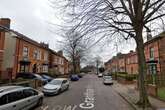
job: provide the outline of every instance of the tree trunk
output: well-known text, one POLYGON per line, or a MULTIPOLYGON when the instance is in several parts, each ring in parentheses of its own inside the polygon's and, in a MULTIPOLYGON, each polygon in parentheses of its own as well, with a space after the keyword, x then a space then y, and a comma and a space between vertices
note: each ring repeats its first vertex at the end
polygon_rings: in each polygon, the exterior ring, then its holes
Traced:
POLYGON ((150 107, 149 99, 148 101, 148 96, 146 88, 147 84, 146 79, 147 68, 146 67, 146 63, 144 51, 144 44, 142 34, 142 29, 139 28, 139 31, 138 29, 136 33, 136 37, 135 41, 136 39, 137 48, 138 64, 139 69, 138 67, 139 77, 138 81, 139 87, 139 102, 138 100, 137 104, 144 108, 148 107, 149 105, 150 107))
POLYGON ((73 62, 72 60, 73 64, 73 71, 75 75, 76 73, 76 60, 74 56, 73 57, 73 62))

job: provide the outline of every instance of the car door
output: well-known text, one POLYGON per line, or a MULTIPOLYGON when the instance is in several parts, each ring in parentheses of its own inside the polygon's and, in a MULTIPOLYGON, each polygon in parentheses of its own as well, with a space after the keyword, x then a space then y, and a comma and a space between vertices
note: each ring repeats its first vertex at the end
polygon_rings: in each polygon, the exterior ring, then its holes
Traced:
POLYGON ((67 80, 64 80, 63 83, 63 89, 66 90, 67 88, 67 80))
POLYGON ((24 101, 25 99, 26 103, 26 109, 29 109, 33 107, 37 104, 39 98, 38 97, 38 92, 37 92, 34 90, 30 88, 29 89, 25 89, 24 88, 23 93, 25 97, 24 101))
POLYGON ((5 95, 1 96, 0 99, 0 110, 12 110, 12 106, 9 106, 11 105, 7 103, 8 98, 6 93, 5 95))
POLYGON ((19 91, 14 91, 16 92, 12 92, 5 95, 1 97, 1 99, 3 103, 0 108, 0 110, 24 110, 24 109, 26 105, 26 103, 22 100, 20 100, 24 98, 22 94, 21 93, 23 92, 19 91), (5 101, 6 99, 6 103, 5 101))

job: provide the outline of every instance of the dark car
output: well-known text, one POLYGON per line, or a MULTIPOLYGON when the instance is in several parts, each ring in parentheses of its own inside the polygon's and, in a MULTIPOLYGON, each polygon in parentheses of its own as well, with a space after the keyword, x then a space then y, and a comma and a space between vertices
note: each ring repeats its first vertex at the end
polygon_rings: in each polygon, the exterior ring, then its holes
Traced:
POLYGON ((70 77, 71 81, 78 81, 79 80, 79 76, 77 75, 71 75, 70 77))
POLYGON ((79 73, 78 76, 80 78, 82 78, 84 75, 84 73, 79 73))
POLYGON ((43 74, 40 75, 45 79, 49 81, 47 82, 49 82, 54 79, 50 76, 43 74))
POLYGON ((49 81, 46 79, 45 79, 40 75, 33 73, 28 72, 24 73, 17 73, 16 79, 17 78, 30 79, 34 79, 42 81, 43 84, 45 84, 49 81))

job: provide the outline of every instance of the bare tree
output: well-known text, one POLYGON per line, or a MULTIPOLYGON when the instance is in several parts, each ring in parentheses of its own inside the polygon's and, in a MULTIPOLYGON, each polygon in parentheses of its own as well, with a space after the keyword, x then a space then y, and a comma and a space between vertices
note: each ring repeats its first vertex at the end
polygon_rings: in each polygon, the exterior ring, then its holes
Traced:
POLYGON ((64 38, 62 42, 60 43, 62 43, 62 47, 65 52, 70 59, 71 61, 71 65, 72 63, 73 69, 72 71, 75 75, 75 73, 79 73, 80 71, 80 65, 81 59, 83 59, 85 55, 85 52, 84 52, 86 49, 88 42, 86 39, 83 39, 82 35, 78 32, 71 29, 72 30, 70 30, 62 37, 64 38))
POLYGON ((144 51, 144 45, 143 32, 150 32, 155 29, 154 28, 154 27, 163 22, 164 25, 164 21, 163 18, 165 15, 165 0, 68 0, 68 7, 71 7, 75 10, 70 15, 74 18, 70 21, 75 22, 76 20, 76 25, 74 26, 75 30, 77 30, 82 33, 89 33, 93 32, 99 34, 105 34, 102 36, 106 36, 112 38, 121 36, 126 40, 132 38, 135 40, 137 47, 138 62, 139 68, 139 99, 138 104, 145 108, 146 107, 150 105, 148 98, 148 96, 146 90, 146 71, 147 73, 144 51), (152 29, 151 27, 152 24, 152 29))

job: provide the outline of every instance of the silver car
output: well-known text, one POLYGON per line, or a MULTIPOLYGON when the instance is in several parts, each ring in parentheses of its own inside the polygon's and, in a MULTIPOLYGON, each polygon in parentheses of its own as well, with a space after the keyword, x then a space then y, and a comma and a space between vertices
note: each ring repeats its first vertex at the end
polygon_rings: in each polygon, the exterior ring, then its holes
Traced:
POLYGON ((58 79, 54 79, 47 84, 43 87, 43 93, 46 95, 53 95, 58 94, 63 91, 68 89, 69 87, 69 80, 65 78, 56 78, 58 79))
POLYGON ((0 87, 0 110, 28 110, 38 105, 42 105, 43 99, 43 93, 40 92, 34 89, 29 87, 13 86, 2 86, 4 87, 0 87))
POLYGON ((112 77, 110 76, 103 76, 103 83, 106 84, 111 84, 112 86, 113 82, 112 77))

